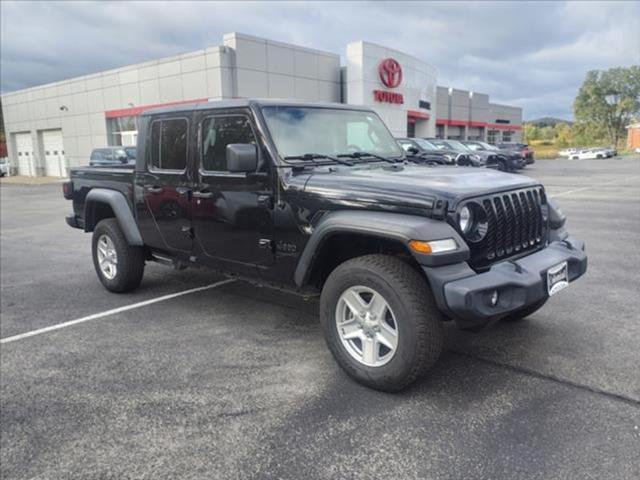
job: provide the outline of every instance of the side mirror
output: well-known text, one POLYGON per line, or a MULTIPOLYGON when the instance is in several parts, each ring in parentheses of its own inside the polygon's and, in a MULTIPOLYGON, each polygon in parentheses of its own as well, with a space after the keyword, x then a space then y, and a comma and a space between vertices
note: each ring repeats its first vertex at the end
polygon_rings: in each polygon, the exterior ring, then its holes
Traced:
POLYGON ((253 144, 228 144, 226 148, 226 154, 227 170, 231 172, 253 172, 257 169, 258 163, 258 158, 256 146, 253 144))
POLYGON ((124 164, 128 162, 128 158, 125 156, 119 156, 118 159, 120 162, 124 164))
POLYGON ((417 148, 413 146, 409 146, 406 150, 408 153, 415 155, 417 155, 419 152, 418 148, 417 148))

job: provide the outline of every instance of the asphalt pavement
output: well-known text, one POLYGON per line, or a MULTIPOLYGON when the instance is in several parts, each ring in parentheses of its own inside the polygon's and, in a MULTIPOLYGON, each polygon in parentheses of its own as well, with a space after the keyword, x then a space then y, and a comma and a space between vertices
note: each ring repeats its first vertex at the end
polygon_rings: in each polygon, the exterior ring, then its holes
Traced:
POLYGON ((97 280, 90 257, 90 236, 66 226, 63 219, 70 206, 62 197, 60 185, 0 185, 0 335, 2 339, 95 314, 86 322, 0 344, 0 477, 4 479, 119 479, 123 478, 238 479, 640 479, 640 158, 579 161, 537 161, 525 174, 540 180, 568 217, 567 229, 587 242, 588 274, 554 297, 538 312, 522 322, 498 324, 479 333, 462 332, 446 323, 446 350, 437 366, 415 386, 399 394, 380 394, 353 382, 337 367, 323 341, 315 303, 237 281, 156 302, 159 297, 213 284, 223 278, 201 269, 179 271, 148 264, 142 285, 134 294, 109 294, 97 280))

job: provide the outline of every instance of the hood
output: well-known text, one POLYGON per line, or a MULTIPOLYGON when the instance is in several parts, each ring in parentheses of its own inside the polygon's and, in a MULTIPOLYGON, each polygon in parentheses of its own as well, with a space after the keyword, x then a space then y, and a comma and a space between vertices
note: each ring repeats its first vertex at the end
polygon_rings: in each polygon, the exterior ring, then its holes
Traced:
POLYGON ((288 180, 291 187, 306 195, 319 196, 326 200, 356 203, 380 203, 384 205, 400 205, 418 208, 431 208, 435 199, 445 199, 452 205, 463 199, 492 193, 529 187, 538 184, 535 180, 521 175, 516 175, 482 168, 445 166, 433 167, 414 165, 381 166, 379 163, 359 166, 347 167, 318 168, 313 171, 292 175, 288 180))

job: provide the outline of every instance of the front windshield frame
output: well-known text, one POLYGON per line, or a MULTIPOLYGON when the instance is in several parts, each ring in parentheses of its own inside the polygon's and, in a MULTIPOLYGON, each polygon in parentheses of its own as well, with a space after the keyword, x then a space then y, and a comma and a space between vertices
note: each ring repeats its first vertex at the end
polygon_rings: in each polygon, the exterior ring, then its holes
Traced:
MULTIPOLYGON (((321 111, 333 112, 339 115, 360 115, 373 121, 372 125, 379 129, 375 133, 381 136, 380 140, 383 145, 386 141, 387 150, 371 149, 363 149, 359 151, 394 159, 404 158, 406 154, 405 150, 400 146, 385 123, 375 111, 353 108, 344 108, 325 106, 285 104, 286 105, 261 105, 260 110, 261 116, 272 143, 276 150, 279 163, 290 164, 292 157, 298 157, 308 154, 327 155, 327 158, 336 157, 340 155, 357 153, 356 149, 343 149, 346 151, 339 151, 329 148, 317 148, 313 145, 295 150, 291 148, 299 146, 291 144, 288 150, 282 142, 283 138, 278 139, 278 126, 273 123, 275 116, 273 112, 277 114, 279 110, 291 109, 296 110, 304 110, 315 113, 321 111)), ((321 132, 312 132, 317 138, 322 138, 321 132)), ((303 162, 304 159, 295 158, 303 162)))

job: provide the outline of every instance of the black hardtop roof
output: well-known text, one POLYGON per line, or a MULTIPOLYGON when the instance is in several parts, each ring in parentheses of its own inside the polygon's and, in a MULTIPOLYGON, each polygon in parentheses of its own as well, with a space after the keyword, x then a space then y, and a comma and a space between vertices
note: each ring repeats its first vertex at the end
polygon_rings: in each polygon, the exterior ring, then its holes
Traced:
POLYGON ((371 108, 364 106, 326 102, 303 102, 294 100, 278 99, 233 99, 231 100, 213 100, 181 104, 164 107, 151 108, 142 112, 141 115, 146 116, 169 113, 190 112, 188 111, 219 109, 237 108, 257 106, 257 107, 270 106, 285 106, 315 108, 327 108, 347 110, 372 111, 371 108))

